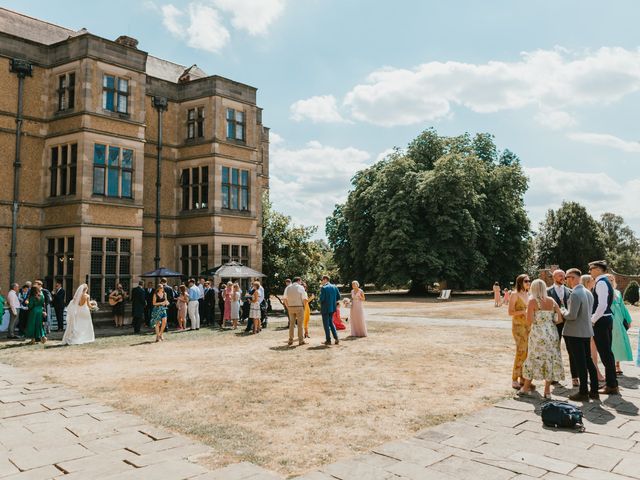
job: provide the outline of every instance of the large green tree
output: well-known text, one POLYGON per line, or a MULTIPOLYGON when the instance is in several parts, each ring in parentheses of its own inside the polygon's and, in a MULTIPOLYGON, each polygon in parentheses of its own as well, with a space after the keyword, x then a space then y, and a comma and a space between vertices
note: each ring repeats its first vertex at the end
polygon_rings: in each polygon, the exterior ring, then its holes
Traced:
POLYGON ((564 268, 578 267, 585 272, 590 261, 606 258, 606 249, 603 232, 599 223, 588 213, 585 207, 575 202, 563 202, 559 209, 555 211, 550 209, 540 226, 538 234, 535 239, 536 261, 538 268, 544 268, 551 265, 558 265, 564 268))
POLYGON ((612 213, 604 213, 601 217, 599 222, 603 232, 606 251, 606 256, 611 266, 616 272, 626 274, 636 274, 640 273, 640 241, 636 236, 634 232, 629 226, 625 224, 623 217, 612 213))
POLYGON ((523 202, 527 181, 516 155, 507 150, 499 152, 490 134, 464 135, 453 137, 440 136, 434 129, 427 129, 411 142, 404 153, 397 149, 383 160, 356 174, 352 180, 353 188, 344 204, 338 205, 326 225, 327 235, 342 275, 380 285, 397 286, 410 285, 414 292, 424 291, 424 286, 437 281, 456 287, 489 286, 495 279, 506 283, 522 270, 528 246, 529 224, 523 202))

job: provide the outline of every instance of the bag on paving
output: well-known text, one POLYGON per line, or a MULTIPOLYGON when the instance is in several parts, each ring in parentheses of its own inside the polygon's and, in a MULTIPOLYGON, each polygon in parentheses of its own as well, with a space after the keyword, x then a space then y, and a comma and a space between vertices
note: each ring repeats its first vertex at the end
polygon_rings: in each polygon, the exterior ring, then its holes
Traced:
POLYGON ((562 428, 572 428, 584 431, 584 426, 582 422, 583 414, 579 408, 566 402, 553 401, 545 404, 541 407, 541 417, 544 425, 551 427, 562 428))

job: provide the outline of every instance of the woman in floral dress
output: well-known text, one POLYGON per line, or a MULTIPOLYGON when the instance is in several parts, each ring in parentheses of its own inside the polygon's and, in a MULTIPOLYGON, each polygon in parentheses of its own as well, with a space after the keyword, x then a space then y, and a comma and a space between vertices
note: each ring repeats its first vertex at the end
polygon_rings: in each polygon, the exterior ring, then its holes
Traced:
POLYGON ((527 357, 523 365, 523 376, 525 380, 523 387, 518 391, 520 395, 530 395, 532 379, 545 379, 544 398, 550 398, 550 387, 552 382, 565 379, 560 349, 560 344, 556 325, 562 321, 560 309, 553 299, 548 297, 546 283, 540 279, 535 279, 531 285, 530 292, 531 297, 527 306, 527 323, 532 326, 529 335, 527 357))

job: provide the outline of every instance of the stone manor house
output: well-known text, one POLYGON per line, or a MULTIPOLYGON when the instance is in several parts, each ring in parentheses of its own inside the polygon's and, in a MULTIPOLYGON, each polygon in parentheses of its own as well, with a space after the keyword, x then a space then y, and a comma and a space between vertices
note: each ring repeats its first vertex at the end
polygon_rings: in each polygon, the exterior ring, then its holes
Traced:
POLYGON ((0 8, 0 224, 0 282, 5 292, 11 278, 18 282, 42 277, 49 286, 60 277, 69 296, 81 282, 88 281, 92 297, 102 302, 118 280, 128 289, 141 273, 156 268, 156 224, 157 158, 161 156, 159 210, 159 264, 190 276, 233 259, 261 270, 261 198, 269 183, 269 131, 262 123, 262 110, 256 104, 256 88, 217 76, 208 76, 196 66, 186 67, 152 56, 138 48, 138 41, 125 35, 111 41, 83 30, 75 31, 0 8))

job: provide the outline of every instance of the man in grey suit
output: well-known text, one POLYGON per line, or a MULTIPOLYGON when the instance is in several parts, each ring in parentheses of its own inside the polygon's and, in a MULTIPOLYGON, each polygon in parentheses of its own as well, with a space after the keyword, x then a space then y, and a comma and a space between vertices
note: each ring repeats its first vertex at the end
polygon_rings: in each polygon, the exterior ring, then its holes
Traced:
POLYGON ((589 399, 599 399, 597 372, 590 353, 590 342, 593 332, 591 317, 593 297, 587 289, 580 283, 581 271, 573 267, 566 272, 566 278, 568 285, 573 289, 568 301, 568 307, 562 308, 562 312, 565 322, 563 332, 566 346, 569 354, 573 359, 579 380, 579 392, 568 397, 572 401, 589 401, 589 399), (589 377, 591 387, 589 392, 587 381, 587 373, 589 377))

